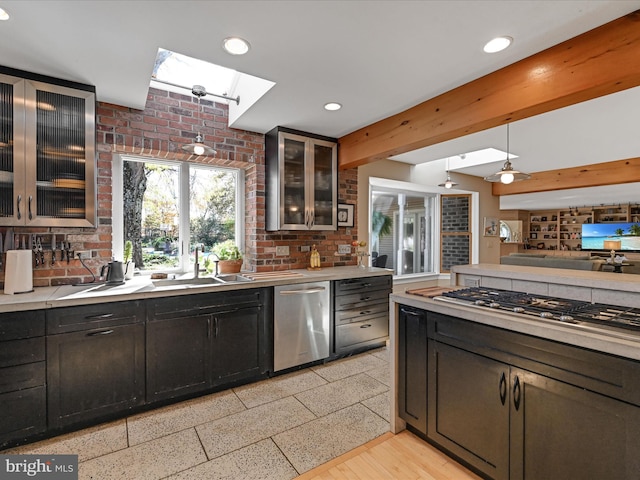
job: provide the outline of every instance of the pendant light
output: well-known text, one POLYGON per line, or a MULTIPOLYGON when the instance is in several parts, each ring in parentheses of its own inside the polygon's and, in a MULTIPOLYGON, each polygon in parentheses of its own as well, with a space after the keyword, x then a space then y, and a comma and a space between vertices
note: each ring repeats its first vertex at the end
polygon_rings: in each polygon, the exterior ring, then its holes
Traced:
POLYGON ((494 182, 500 182, 504 184, 509 184, 515 181, 527 180, 531 178, 531 175, 513 169, 512 165, 509 159, 509 124, 507 124, 507 158, 501 170, 494 174, 483 178, 485 181, 494 182))
POLYGON ((438 185, 439 187, 443 187, 447 189, 451 189, 453 187, 458 185, 458 184, 452 181, 450 177, 449 170, 449 158, 447 158, 446 165, 446 169, 447 177, 445 182, 438 185))
MULTIPOLYGON (((200 132, 198 132, 194 142, 183 146, 182 149, 192 154, 197 155, 215 155, 216 151, 212 148, 208 146, 203 143, 203 138, 200 132)), ((200 98, 207 93, 204 87, 200 85, 194 85, 192 88, 192 94, 198 98, 198 107, 197 116, 198 124, 200 119, 199 115, 200 109, 200 98)))

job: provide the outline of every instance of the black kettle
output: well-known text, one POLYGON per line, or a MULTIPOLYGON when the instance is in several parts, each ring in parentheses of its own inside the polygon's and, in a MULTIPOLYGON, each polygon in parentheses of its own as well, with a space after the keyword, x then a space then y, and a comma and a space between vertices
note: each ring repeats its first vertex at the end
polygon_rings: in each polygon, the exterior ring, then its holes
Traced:
POLYGON ((119 261, 112 261, 105 265, 101 267, 100 277, 106 277, 106 285, 119 285, 124 284, 125 277, 123 263, 119 261))

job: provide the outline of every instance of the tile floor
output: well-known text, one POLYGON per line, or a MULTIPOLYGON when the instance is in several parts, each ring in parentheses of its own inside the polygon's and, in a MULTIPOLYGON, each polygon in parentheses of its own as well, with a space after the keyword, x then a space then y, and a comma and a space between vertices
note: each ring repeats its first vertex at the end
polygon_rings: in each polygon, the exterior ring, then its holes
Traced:
POLYGON ((389 371, 388 350, 383 348, 300 371, 183 402, 1 453, 79 454, 79 479, 177 479, 281 480, 290 479, 349 451, 389 431, 389 371))

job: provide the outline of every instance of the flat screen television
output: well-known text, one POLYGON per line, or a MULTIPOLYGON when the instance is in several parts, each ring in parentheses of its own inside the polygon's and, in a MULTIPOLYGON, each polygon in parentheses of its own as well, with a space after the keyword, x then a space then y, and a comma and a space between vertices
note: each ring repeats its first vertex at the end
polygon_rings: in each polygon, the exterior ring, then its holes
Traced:
POLYGON ((604 245, 604 240, 619 240, 621 244, 619 251, 632 251, 636 252, 640 251, 640 224, 632 222, 630 223, 604 223, 582 224, 582 250, 605 250, 604 245))

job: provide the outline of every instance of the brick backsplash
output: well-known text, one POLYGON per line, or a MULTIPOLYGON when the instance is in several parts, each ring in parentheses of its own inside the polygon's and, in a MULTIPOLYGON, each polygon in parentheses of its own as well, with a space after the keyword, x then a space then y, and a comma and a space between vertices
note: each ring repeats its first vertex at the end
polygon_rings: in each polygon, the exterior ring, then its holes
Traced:
MULTIPOLYGON (((322 267, 355 265, 355 260, 349 256, 336 256, 337 246, 357 239, 357 228, 340 227, 337 231, 300 232, 296 231, 265 232, 265 176, 264 135, 228 127, 228 105, 201 99, 199 112, 196 97, 150 88, 144 111, 98 102, 96 116, 97 228, 13 228, 16 233, 28 235, 33 233, 45 236, 56 234, 59 243, 63 238, 70 242, 74 251, 89 251, 92 255, 85 262, 94 275, 98 275, 101 267, 112 257, 112 162, 114 154, 125 153, 147 158, 167 159, 241 168, 245 170, 245 268, 255 271, 281 270, 307 267, 310 254, 301 251, 301 247, 315 244, 320 253, 322 267), (217 150, 215 157, 199 157, 190 155, 181 149, 182 145, 191 142, 199 131, 206 142, 217 150), (287 257, 275 256, 275 246, 289 245, 291 254, 287 257)), ((45 265, 34 268, 34 286, 50 286, 90 281, 92 277, 77 259, 50 264, 50 253, 46 253, 45 265)), ((357 204, 357 169, 339 171, 339 203, 357 204)), ((0 272, 0 281, 4 283, 4 272, 0 272)), ((0 228, 0 233, 4 235, 6 228, 0 228)))

